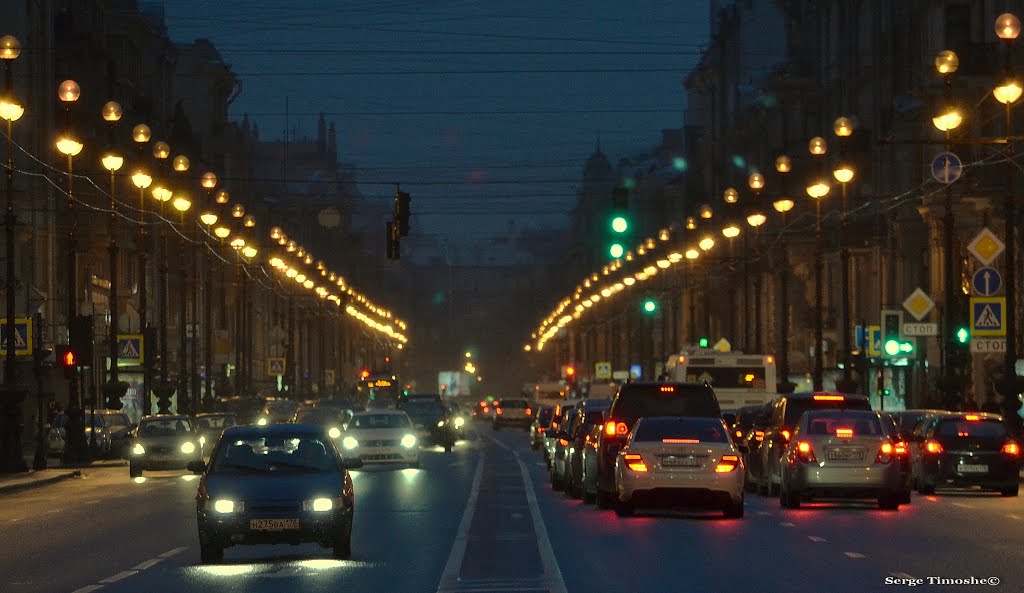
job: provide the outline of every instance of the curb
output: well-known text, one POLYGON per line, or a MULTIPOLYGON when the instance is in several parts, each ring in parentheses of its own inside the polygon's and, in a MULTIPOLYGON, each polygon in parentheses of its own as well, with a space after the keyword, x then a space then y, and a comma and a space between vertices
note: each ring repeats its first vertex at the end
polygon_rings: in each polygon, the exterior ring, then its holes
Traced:
POLYGON ((75 470, 66 473, 36 480, 32 480, 14 484, 4 485, 0 484, 0 495, 15 492, 36 488, 71 478, 81 477, 81 470, 75 470))

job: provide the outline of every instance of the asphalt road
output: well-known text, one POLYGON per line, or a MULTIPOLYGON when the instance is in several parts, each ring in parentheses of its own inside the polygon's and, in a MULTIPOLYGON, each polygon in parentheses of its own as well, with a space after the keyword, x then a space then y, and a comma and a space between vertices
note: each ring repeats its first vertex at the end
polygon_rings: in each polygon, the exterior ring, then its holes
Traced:
POLYGON ((881 511, 870 505, 808 505, 798 510, 782 510, 776 500, 748 494, 745 519, 728 521, 715 514, 664 512, 625 519, 551 491, 539 454, 529 451, 525 432, 480 430, 450 453, 428 448, 421 470, 374 468, 353 472, 357 495, 352 561, 332 561, 329 551, 316 545, 230 548, 220 566, 199 566, 194 511, 195 480, 178 472, 152 472, 139 484, 128 478, 127 467, 90 469, 83 478, 0 496, 0 591, 42 593, 130 593, 328 591, 403 593, 507 593, 731 591, 808 592, 1024 590, 1024 500, 972 493, 919 497, 896 512, 881 511), (999 579, 999 585, 929 585, 927 577, 955 579, 999 579), (886 579, 924 579, 918 586, 886 584, 886 579))

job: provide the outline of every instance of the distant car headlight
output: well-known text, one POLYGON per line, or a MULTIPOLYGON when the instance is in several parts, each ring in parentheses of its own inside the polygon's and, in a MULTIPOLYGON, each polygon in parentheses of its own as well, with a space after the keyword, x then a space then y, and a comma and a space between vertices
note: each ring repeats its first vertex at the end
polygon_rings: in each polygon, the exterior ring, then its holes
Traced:
POLYGON ((200 446, 205 446, 206 442, 205 436, 200 436, 199 441, 200 446))
POLYGON ((265 426, 268 422, 267 418, 263 417, 262 417, 258 419, 257 424, 257 425, 261 426, 265 426))
POLYGON ((465 423, 465 419, 463 417, 459 416, 454 419, 454 424, 457 428, 461 428, 465 423))
POLYGON ((236 503, 235 501, 228 499, 219 499, 214 502, 213 507, 216 512, 226 514, 236 512, 240 512, 244 509, 242 503, 236 503))
POLYGON ((303 501, 303 510, 305 511, 324 512, 332 510, 334 505, 332 499, 322 497, 311 500, 303 501))
POLYGON ((341 434, 341 430, 336 427, 331 427, 328 432, 329 437, 335 439, 340 438, 341 434))
POLYGON ((402 437, 401 441, 401 445, 406 448, 413 448, 416 444, 416 437, 411 434, 407 434, 402 437))
POLYGON ((443 427, 445 424, 446 423, 442 420, 443 421, 438 421, 436 426, 439 427, 443 427))
POLYGON ((354 437, 348 436, 343 439, 342 443, 344 448, 348 450, 354 449, 358 447, 358 441, 354 437))
POLYGON ((131 452, 135 455, 144 455, 145 453, 145 449, 141 443, 136 443, 133 448, 131 452))
POLYGON ((187 454, 192 454, 195 450, 195 445, 191 442, 186 442, 181 445, 180 449, 182 453, 187 454))

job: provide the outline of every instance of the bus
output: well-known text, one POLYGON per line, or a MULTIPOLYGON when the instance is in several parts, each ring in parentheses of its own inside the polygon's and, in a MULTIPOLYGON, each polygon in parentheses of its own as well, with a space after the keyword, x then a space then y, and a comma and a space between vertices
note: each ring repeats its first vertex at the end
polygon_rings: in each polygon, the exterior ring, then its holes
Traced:
POLYGON ((695 349, 672 355, 667 362, 666 369, 671 380, 681 382, 707 382, 714 390, 722 410, 734 412, 745 406, 767 403, 777 398, 777 382, 775 357, 771 355, 749 354, 738 352, 722 352, 710 349, 695 349))
POLYGON ((395 375, 384 373, 370 374, 361 379, 358 386, 358 390, 364 404, 368 408, 381 408, 394 407, 403 392, 403 386, 395 375))

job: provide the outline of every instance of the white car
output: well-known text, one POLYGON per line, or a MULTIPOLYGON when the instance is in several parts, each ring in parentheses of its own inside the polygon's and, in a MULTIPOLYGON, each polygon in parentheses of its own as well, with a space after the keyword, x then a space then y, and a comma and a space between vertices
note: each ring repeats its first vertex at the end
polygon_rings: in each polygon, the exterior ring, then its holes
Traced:
POLYGON ((418 441, 415 428, 410 418, 404 411, 380 409, 355 414, 350 422, 342 440, 342 446, 345 457, 358 457, 364 464, 377 463, 404 463, 416 469, 420 465, 418 441))

